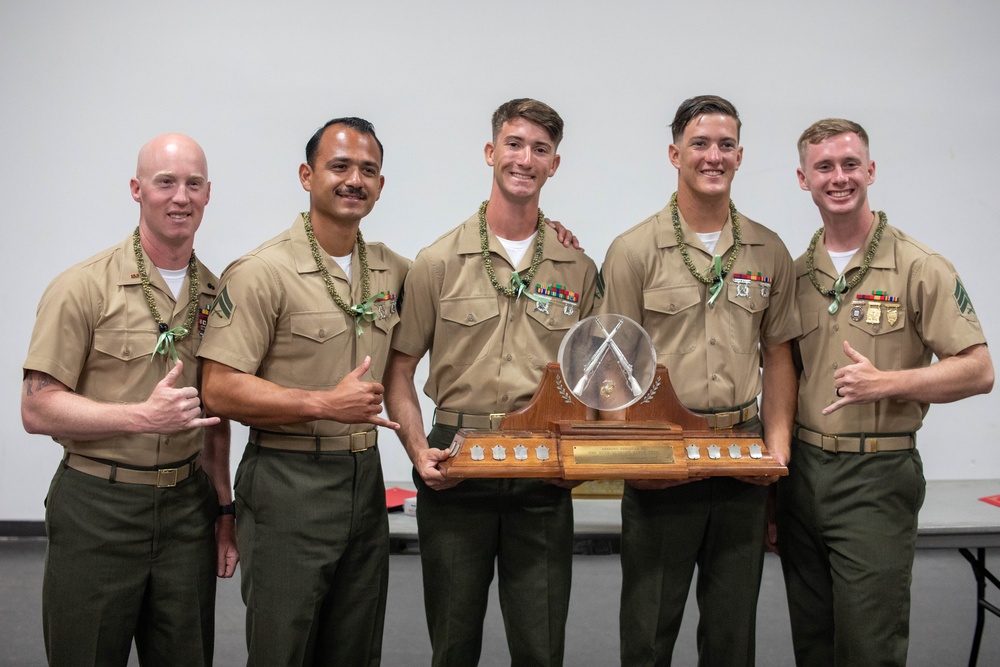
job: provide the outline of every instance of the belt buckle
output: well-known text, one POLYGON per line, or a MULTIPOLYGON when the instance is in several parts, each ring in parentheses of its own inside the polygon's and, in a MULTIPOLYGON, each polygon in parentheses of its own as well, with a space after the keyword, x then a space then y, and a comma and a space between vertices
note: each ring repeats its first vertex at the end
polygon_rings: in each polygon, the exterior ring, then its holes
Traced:
POLYGON ((495 431, 499 430, 501 420, 506 416, 506 413, 489 413, 489 425, 490 431, 495 431))
POLYGON ((837 453, 839 450, 839 435, 821 434, 821 449, 825 451, 837 453), (828 445, 828 441, 833 444, 828 445))
POLYGON ((730 411, 728 412, 723 412, 712 415, 707 415, 710 427, 717 430, 727 429, 731 430, 736 423, 739 423, 740 411, 730 411))
POLYGON ((366 451, 367 447, 367 432, 362 432, 358 433, 350 433, 350 452, 355 453, 366 451))
POLYGON ((166 468, 157 470, 157 475, 156 488, 168 488, 175 487, 177 483, 178 468, 166 468))

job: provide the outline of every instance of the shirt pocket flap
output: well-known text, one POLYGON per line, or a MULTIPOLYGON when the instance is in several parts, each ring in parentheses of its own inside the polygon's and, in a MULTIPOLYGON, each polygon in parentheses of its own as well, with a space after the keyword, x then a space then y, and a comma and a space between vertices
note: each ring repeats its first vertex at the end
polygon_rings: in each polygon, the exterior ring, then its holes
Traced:
POLYGON ((328 312, 309 312, 291 313, 290 318, 290 329, 292 334, 317 342, 322 343, 342 334, 347 328, 346 313, 326 311, 328 312))
POLYGON ((668 315, 676 314, 699 304, 701 300, 701 291, 697 285, 679 285, 674 286, 655 288, 643 291, 644 306, 649 310, 668 315))
POLYGON ((153 354, 158 336, 156 332, 148 331, 102 330, 94 330, 94 350, 123 361, 128 361, 138 358, 149 358, 153 354))
POLYGON ((856 321, 853 315, 850 319, 851 326, 872 336, 880 336, 904 330, 906 326, 906 313, 904 308, 900 307, 888 308, 880 306, 878 322, 869 322, 869 305, 861 306, 861 313, 856 321))
POLYGON ((466 326, 472 326, 499 316, 499 307, 496 296, 482 297, 458 297, 441 299, 440 304, 441 318, 447 321, 466 326))

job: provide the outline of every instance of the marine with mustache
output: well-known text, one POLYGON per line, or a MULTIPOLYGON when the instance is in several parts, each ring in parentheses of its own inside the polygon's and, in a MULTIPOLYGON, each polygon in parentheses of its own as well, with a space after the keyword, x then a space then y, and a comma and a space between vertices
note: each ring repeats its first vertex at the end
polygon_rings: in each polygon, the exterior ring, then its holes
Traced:
POLYGON ((227 267, 202 348, 205 402, 214 410, 250 426, 249 440, 236 475, 237 539, 244 550, 242 591, 247 610, 248 665, 377 665, 380 660, 388 578, 388 524, 376 426, 398 427, 381 416, 383 387, 381 381, 393 332, 399 320, 398 299, 409 262, 380 243, 365 242, 359 223, 371 211, 383 188, 383 150, 369 121, 348 116, 328 121, 306 144, 306 161, 298 168, 301 185, 309 194, 309 210, 298 215, 291 227, 227 267))

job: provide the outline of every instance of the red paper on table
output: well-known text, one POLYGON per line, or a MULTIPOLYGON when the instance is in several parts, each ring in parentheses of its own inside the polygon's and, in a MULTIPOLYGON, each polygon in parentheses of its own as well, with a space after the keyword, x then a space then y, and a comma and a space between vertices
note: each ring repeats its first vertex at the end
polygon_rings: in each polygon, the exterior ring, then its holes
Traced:
POLYGON ((416 496, 417 492, 397 487, 391 487, 386 489, 386 506, 389 511, 395 511, 402 510, 405 499, 416 496))
POLYGON ((997 495, 987 496, 979 499, 980 501, 997 506, 1000 506, 1000 494, 995 494, 997 495))

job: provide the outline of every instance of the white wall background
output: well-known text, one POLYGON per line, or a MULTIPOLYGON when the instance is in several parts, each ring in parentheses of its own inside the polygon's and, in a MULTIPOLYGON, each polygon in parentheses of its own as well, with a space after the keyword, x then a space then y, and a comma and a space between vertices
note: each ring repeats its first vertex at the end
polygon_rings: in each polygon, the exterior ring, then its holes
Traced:
MULTIPOLYGON (((124 238, 137 222, 137 207, 127 192, 139 146, 166 130, 196 137, 208 153, 213 195, 195 248, 214 270, 288 226, 308 201, 295 176, 305 143, 315 128, 336 115, 359 115, 373 121, 386 148, 384 195, 362 228, 408 257, 472 213, 489 191, 491 173, 481 157, 493 108, 514 96, 534 96, 556 107, 567 123, 560 171, 544 190, 545 213, 570 225, 599 264, 613 236, 663 207, 677 180, 666 158, 670 121, 679 102, 695 94, 716 93, 731 99, 742 113, 745 157, 732 194, 741 211, 775 229, 797 256, 820 223, 815 207, 795 183, 796 137, 821 116, 847 116, 867 126, 879 172, 871 203, 887 211, 890 221, 951 258, 961 273, 989 337, 1000 337, 1000 277, 997 193, 1000 159, 1000 2, 984 0, 944 3, 927 0, 812 2, 722 0, 716 3, 444 0, 359 2, 231 0, 147 2, 6 0, 0 3, 0 189, 5 321, 0 358, 0 520, 41 519, 44 494, 62 450, 49 439, 24 433, 19 418, 20 376, 37 302, 46 285, 61 270, 124 238)), ((1000 393, 932 408, 920 439, 928 478, 1000 478, 994 435, 1000 430, 1000 393)), ((386 479, 409 479, 409 462, 393 438, 382 434, 386 479)), ((234 467, 242 451, 243 429, 234 430, 234 467)))

